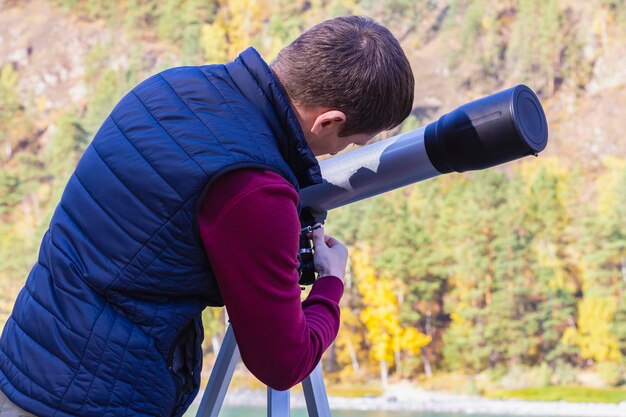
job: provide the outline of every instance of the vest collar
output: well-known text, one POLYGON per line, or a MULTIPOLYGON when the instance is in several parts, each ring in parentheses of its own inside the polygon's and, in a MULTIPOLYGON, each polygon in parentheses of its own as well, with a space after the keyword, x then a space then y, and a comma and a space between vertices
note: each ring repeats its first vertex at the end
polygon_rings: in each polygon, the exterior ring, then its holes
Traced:
POLYGON ((243 94, 250 101, 265 115, 277 140, 281 154, 293 171, 301 188, 320 183, 322 179, 319 164, 308 145, 295 114, 286 95, 279 82, 265 62, 254 48, 250 47, 241 53, 235 61, 226 64, 227 71, 243 94))

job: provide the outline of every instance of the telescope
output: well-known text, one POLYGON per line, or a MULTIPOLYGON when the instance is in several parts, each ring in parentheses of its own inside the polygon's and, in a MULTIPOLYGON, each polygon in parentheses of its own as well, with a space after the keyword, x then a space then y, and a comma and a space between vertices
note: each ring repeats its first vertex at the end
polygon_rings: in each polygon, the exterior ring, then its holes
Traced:
MULTIPOLYGON (((320 162, 323 183, 301 189, 300 202, 302 209, 309 209, 312 218, 323 217, 326 211, 401 187, 446 173, 484 169, 527 156, 536 155, 547 146, 548 128, 544 111, 535 93, 528 86, 520 85, 463 105, 426 126, 320 162)), ((217 417, 240 354, 231 327, 228 328, 196 417, 217 417)), ((311 417, 331 417, 320 365, 302 383, 308 412, 311 417)), ((310 224, 302 230, 300 254, 301 272, 300 284, 309 285, 314 281, 312 244, 306 236, 314 224, 310 224)), ((289 416, 289 391, 278 391, 268 388, 268 416, 289 416)))
POLYGON ((323 212, 404 186, 450 172, 461 172, 484 169, 531 155, 537 156, 547 145, 548 129, 546 117, 540 102, 535 93, 526 85, 518 85, 514 87, 468 103, 444 115, 428 125, 320 162, 323 183, 302 189, 300 193, 300 206, 310 208, 314 213, 323 212))
MULTIPOLYGON (((300 204, 307 212, 307 219, 324 219, 326 211, 443 174, 485 169, 530 155, 536 156, 547 146, 548 130, 546 117, 540 102, 535 93, 526 85, 518 85, 514 87, 463 105, 428 125, 320 162, 323 182, 300 190, 300 204)), ((300 254, 300 285, 310 285, 315 281, 311 242, 307 240, 306 232, 311 230, 310 226, 302 230, 300 254)))

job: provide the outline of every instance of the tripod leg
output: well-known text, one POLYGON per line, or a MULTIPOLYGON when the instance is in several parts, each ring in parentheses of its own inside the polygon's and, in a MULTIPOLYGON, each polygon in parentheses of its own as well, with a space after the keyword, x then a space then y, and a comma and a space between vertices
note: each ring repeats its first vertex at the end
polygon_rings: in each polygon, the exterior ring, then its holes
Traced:
POLYGON ((231 325, 227 330, 221 347, 212 371, 198 410, 196 417, 217 417, 220 411, 229 385, 231 381, 236 366, 240 358, 240 354, 231 325))
POLYGON ((331 417, 331 414, 328 400, 325 389, 321 366, 321 362, 315 369, 302 383, 305 399, 309 417, 331 417))
POLYGON ((267 390, 267 417, 290 417, 290 394, 289 390, 283 391, 278 391, 268 387, 267 390))

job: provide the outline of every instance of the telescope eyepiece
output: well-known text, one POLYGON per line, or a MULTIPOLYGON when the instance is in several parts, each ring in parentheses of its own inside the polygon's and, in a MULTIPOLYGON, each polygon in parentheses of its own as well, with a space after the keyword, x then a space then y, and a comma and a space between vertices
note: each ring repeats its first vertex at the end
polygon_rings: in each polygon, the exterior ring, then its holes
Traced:
POLYGON ((443 116, 425 128, 424 139, 427 154, 435 169, 442 173, 484 169, 530 155, 536 155, 546 147, 548 139, 548 127, 545 114, 537 95, 528 87, 522 84, 466 104, 443 116))

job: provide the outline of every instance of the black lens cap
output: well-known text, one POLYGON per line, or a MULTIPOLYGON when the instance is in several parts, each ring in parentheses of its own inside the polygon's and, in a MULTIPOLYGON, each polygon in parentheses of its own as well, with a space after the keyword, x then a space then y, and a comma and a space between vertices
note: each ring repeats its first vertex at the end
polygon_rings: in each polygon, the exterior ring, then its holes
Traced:
POLYGON ((441 117, 426 127, 424 138, 427 153, 432 164, 441 173, 466 171, 484 169, 530 155, 536 155, 546 147, 548 139, 548 127, 546 117, 540 102, 535 93, 526 85, 517 86, 465 104, 441 117))

